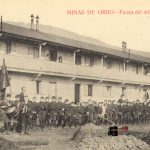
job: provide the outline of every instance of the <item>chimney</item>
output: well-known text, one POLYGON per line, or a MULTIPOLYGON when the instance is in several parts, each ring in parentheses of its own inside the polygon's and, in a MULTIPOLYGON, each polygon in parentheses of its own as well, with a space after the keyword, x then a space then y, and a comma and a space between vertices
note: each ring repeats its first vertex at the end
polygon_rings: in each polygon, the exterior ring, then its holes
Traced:
POLYGON ((124 42, 124 50, 126 53, 127 44, 128 43, 124 42))
POLYGON ((37 14, 36 19, 36 31, 39 31, 39 16, 37 14))
POLYGON ((31 17, 31 28, 33 31, 34 27, 34 15, 32 13, 30 17, 31 17))
POLYGON ((127 44, 125 41, 122 41, 122 51, 125 52, 126 52, 127 44))

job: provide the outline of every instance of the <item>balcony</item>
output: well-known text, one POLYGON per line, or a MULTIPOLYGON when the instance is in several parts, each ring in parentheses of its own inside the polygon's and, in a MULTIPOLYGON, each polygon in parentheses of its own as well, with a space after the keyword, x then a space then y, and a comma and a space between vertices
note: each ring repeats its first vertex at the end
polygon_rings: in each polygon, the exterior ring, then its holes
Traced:
POLYGON ((27 58, 18 56, 8 55, 2 55, 1 53, 0 58, 1 62, 0 62, 2 65, 2 59, 5 58, 5 61, 8 68, 8 70, 12 71, 27 72, 34 73, 38 73, 50 75, 59 76, 73 77, 80 78, 85 78, 95 80, 103 80, 117 82, 129 83, 142 84, 150 85, 150 77, 149 75, 137 74, 130 72, 122 72, 110 70, 105 69, 99 66, 97 67, 86 67, 78 65, 68 64, 55 62, 43 60, 38 60, 31 58, 27 58))
POLYGON ((150 76, 148 75, 141 74, 137 74, 132 72, 121 72, 114 70, 110 70, 99 67, 91 67, 93 68, 86 67, 76 66, 76 75, 81 76, 81 77, 84 76, 92 79, 93 78, 106 81, 112 81, 117 82, 128 83, 143 84, 150 85, 150 76))
POLYGON ((61 63, 43 60, 35 59, 27 57, 16 56, 10 55, 4 55, 0 54, 0 58, 1 62, 0 63, 2 63, 2 60, 4 57, 8 70, 13 71, 25 72, 34 73, 38 73, 51 75, 52 74, 56 75, 73 76, 74 71, 73 71, 74 69, 72 65, 61 63))

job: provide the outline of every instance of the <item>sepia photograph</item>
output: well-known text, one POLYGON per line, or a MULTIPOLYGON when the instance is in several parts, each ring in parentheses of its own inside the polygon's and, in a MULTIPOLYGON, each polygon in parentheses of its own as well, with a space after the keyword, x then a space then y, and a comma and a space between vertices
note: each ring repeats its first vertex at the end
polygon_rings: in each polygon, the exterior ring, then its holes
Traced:
POLYGON ((0 150, 150 150, 150 6, 150 1, 146 0, 46 0, 0 0, 0 150))

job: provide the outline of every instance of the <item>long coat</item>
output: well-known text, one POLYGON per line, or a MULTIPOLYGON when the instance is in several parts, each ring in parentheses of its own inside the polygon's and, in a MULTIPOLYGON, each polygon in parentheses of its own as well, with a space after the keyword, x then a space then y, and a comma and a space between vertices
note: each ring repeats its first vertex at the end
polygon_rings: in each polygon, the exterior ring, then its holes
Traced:
POLYGON ((19 95, 20 101, 24 101, 24 93, 22 91, 19 95))

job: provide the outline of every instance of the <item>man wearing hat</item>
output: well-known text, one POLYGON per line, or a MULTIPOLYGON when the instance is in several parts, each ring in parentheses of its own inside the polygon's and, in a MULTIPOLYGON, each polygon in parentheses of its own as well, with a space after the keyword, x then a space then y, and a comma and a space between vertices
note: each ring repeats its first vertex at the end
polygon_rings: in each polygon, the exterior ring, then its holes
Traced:
POLYGON ((123 100, 121 99, 119 99, 117 105, 118 103, 118 123, 121 125, 123 122, 123 100))

